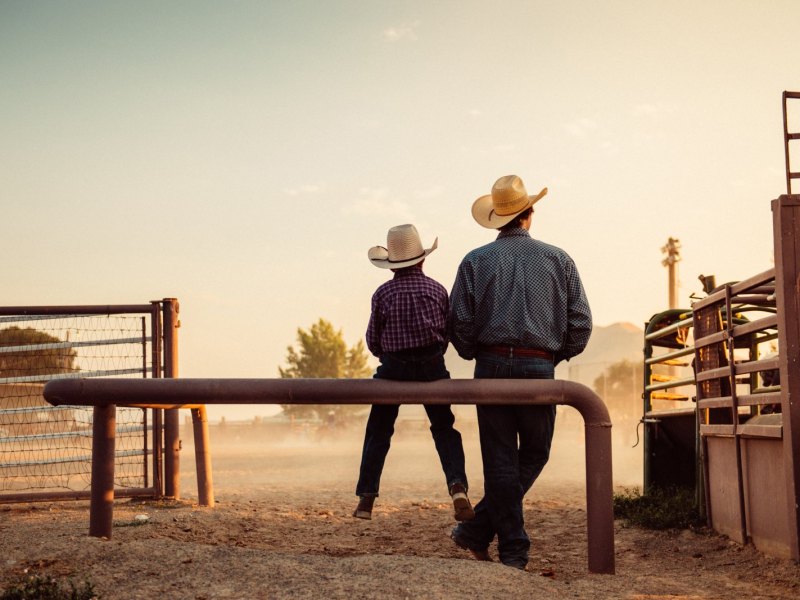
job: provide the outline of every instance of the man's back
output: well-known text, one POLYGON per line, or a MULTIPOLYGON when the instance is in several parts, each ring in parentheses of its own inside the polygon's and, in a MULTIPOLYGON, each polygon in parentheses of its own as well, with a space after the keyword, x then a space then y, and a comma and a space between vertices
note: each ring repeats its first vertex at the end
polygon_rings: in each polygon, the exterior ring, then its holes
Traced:
POLYGON ((516 228, 500 233, 496 240, 468 253, 460 265, 452 295, 452 344, 465 359, 474 357, 477 345, 501 344, 518 347, 534 347, 553 353, 557 360, 568 359, 582 351, 588 341, 591 331, 591 315, 584 291, 574 263, 567 253, 559 248, 531 238, 525 229, 516 228))

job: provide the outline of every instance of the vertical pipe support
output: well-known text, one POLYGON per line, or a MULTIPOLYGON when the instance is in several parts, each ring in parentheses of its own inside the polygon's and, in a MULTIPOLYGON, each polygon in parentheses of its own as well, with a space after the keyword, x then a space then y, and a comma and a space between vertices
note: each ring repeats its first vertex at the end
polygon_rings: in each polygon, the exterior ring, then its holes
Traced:
POLYGON ((588 568, 591 573, 615 574, 613 497, 611 435, 611 423, 602 424, 586 423, 585 427, 586 481, 587 512, 588 568))
POLYGON ((93 432, 91 478, 90 515, 89 536, 111 538, 113 521, 115 450, 116 407, 112 404, 102 406, 95 406, 93 412, 93 432))
MULTIPOLYGON (((164 411, 164 448, 165 452, 164 465, 164 496, 176 499, 180 499, 180 451, 181 447, 179 413, 179 409, 169 409, 164 411)), ((178 319, 179 305, 176 298, 165 298, 162 303, 164 350, 164 378, 177 378, 179 374, 178 363, 178 340, 177 329, 180 324, 178 319)))
POLYGON ((208 429, 208 424, 205 405, 191 409, 194 440, 199 505, 213 507, 215 503, 212 476, 211 458, 208 429))

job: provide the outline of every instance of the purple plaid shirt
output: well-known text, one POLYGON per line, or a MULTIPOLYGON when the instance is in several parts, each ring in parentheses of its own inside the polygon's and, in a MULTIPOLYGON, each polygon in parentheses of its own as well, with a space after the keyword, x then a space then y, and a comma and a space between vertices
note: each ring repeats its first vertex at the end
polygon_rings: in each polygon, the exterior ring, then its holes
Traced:
POLYGON ((424 274, 421 267, 398 270, 392 279, 380 286, 373 295, 371 305, 371 315, 366 335, 367 345, 372 354, 378 357, 385 353, 423 347, 439 343, 444 351, 448 342, 446 326, 449 303, 448 291, 440 284, 424 274))

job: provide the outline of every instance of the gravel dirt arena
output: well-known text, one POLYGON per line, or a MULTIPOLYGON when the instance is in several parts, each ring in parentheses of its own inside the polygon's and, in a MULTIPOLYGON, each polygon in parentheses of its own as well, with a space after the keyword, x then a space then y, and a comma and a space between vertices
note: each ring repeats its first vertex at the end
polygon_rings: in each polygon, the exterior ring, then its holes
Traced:
MULTIPOLYGON (((88 538, 88 502, 0 505, 0 591, 27 573, 91 581, 101 598, 184 599, 249 598, 618 598, 631 599, 800 598, 800 567, 793 562, 762 556, 750 546, 742 547, 708 530, 653 532, 616 524, 616 576, 587 574, 583 445, 576 415, 560 415, 551 461, 525 501, 526 526, 532 539, 531 561, 524 572, 495 563, 479 563, 453 544, 448 535, 455 522, 430 434, 418 428, 396 434, 383 476, 381 494, 370 522, 352 518, 362 431, 358 428, 334 439, 296 436, 276 442, 236 433, 233 426, 224 434, 211 427, 216 508, 197 507, 192 440, 184 434, 181 502, 116 501, 113 539, 88 538)), ((641 480, 641 449, 630 450, 631 434, 615 429, 615 484, 632 486, 641 480)), ((458 419, 464 437, 473 503, 482 496, 481 466, 475 421, 458 419)))

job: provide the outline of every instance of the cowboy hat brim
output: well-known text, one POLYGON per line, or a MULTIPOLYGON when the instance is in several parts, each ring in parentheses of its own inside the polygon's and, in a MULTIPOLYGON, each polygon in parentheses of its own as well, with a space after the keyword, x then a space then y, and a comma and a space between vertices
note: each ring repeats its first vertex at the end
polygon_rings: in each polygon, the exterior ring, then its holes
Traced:
POLYGON ((377 267, 387 269, 399 269, 417 264, 423 260, 438 247, 438 236, 434 241, 433 245, 428 249, 424 249, 421 255, 413 258, 400 261, 390 261, 388 257, 388 249, 382 246, 376 246, 369 249, 368 253, 368 257, 371 263, 377 267))
POLYGON ((532 206, 548 193, 548 188, 544 187, 537 195, 528 196, 528 200, 524 206, 512 214, 508 215, 497 215, 494 211, 493 203, 491 195, 486 195, 479 198, 473 203, 472 210, 472 215, 478 224, 486 228, 493 229, 497 229, 507 224, 511 221, 520 213, 532 206))

